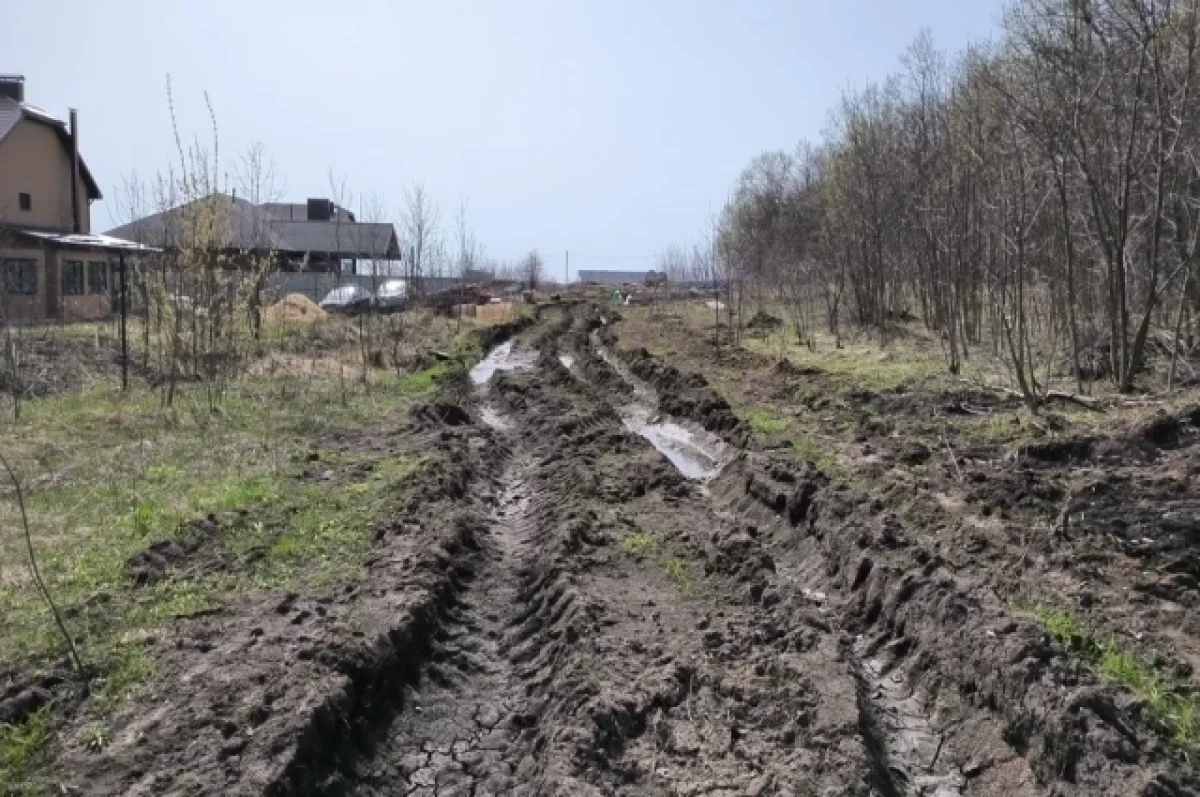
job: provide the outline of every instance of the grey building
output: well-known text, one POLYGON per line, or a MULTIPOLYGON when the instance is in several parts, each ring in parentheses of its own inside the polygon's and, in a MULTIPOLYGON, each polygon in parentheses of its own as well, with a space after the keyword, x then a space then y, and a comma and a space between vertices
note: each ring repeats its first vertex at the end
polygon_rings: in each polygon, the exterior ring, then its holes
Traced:
POLYGON ((271 255, 277 258, 282 270, 304 268, 309 271, 341 273, 344 261, 400 261, 401 251, 394 225, 387 223, 358 223, 352 214, 327 199, 310 199, 304 205, 277 203, 254 204, 236 196, 214 194, 187 204, 141 218, 110 231, 108 235, 133 241, 168 251, 177 250, 197 223, 212 225, 216 248, 230 253, 256 256, 271 255))

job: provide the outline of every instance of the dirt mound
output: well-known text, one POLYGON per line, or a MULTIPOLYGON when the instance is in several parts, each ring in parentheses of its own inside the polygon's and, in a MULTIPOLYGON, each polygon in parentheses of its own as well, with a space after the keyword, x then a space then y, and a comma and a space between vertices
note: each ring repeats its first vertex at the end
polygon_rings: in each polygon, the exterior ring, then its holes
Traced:
POLYGON ((269 325, 298 324, 311 324, 326 318, 329 314, 314 302, 302 294, 292 293, 267 308, 263 312, 263 322, 269 325))
POLYGON ((414 419, 420 424, 428 426, 460 426, 467 425, 473 422, 469 414, 459 405, 447 403, 435 403, 417 407, 413 412, 414 419))
POLYGON ((783 320, 760 309, 755 315, 750 318, 746 324, 746 327, 751 330, 766 332, 776 331, 783 326, 783 320))
POLYGON ((232 512, 223 516, 211 515, 198 519, 181 529, 177 538, 157 540, 151 543, 143 550, 133 555, 127 563, 127 571, 130 579, 136 586, 152 586, 172 575, 183 571, 212 572, 226 565, 222 539, 222 527, 235 525, 246 520, 247 512, 232 512))

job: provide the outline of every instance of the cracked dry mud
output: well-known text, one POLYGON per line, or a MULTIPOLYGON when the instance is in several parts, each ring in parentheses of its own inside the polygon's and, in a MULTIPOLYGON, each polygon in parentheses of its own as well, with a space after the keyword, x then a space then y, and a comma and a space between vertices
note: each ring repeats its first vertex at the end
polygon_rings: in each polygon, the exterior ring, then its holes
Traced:
POLYGON ((292 711, 293 721, 273 732, 271 721, 235 754, 143 755, 135 767, 112 759, 100 793, 332 795, 867 795, 927 797, 1119 794, 1140 797, 1197 795, 1198 776, 1129 696, 1096 681, 987 587, 949 566, 885 508, 806 466, 754 448, 728 406, 702 379, 619 351, 611 324, 596 308, 580 304, 547 313, 496 356, 512 367, 480 370, 481 387, 462 386, 457 399, 465 414, 443 405, 401 436, 446 452, 452 464, 426 481, 393 532, 381 535, 361 587, 329 604, 327 633, 268 630, 305 651, 306 670, 259 667, 246 677, 306 679, 273 699, 272 716, 292 711), (717 473, 685 474, 629 421, 633 407, 646 422, 665 423, 717 463, 717 473), (185 783, 153 771, 183 760, 196 776, 185 783))

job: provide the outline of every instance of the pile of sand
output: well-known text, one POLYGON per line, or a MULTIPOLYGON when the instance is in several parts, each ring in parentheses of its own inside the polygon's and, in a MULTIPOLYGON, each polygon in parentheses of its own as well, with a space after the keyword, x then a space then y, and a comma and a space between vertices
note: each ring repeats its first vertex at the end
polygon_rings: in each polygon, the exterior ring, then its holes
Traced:
POLYGON ((302 294, 292 293, 267 308, 263 312, 263 322, 269 325, 296 324, 311 324, 327 317, 328 313, 322 309, 314 302, 302 294))

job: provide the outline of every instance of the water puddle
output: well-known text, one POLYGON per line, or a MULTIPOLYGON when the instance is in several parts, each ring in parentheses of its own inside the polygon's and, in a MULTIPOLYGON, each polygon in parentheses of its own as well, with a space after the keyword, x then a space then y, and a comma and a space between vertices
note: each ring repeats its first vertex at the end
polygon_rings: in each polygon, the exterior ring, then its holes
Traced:
POLYGON ((725 463, 725 458, 712 441, 699 442, 700 433, 694 432, 678 424, 666 421, 656 421, 650 411, 643 407, 634 405, 620 409, 620 413, 626 428, 644 438, 669 460, 686 478, 703 482, 710 481, 719 474, 725 463))
POLYGON ((512 428, 512 424, 501 414, 492 405, 488 404, 481 407, 480 412, 480 417, 484 424, 498 431, 506 431, 512 428))
POLYGON ((885 735, 888 768, 901 785, 907 785, 910 794, 932 797, 961 797, 966 785, 964 776, 941 761, 944 739, 933 727, 922 701, 899 673, 890 670, 882 658, 870 658, 862 661, 862 671, 866 679, 879 724, 885 735))
POLYGON ((653 388, 635 376, 616 356, 600 343, 594 332, 592 340, 596 353, 626 382, 633 387, 635 401, 618 409, 626 428, 644 438, 669 460, 687 478, 702 482, 709 482, 718 475, 729 460, 726 444, 716 436, 699 429, 691 429, 678 423, 661 420, 651 408, 657 405, 657 396, 653 388))
POLYGON ((536 350, 515 349, 515 341, 509 340, 493 349, 489 354, 472 368, 470 372, 470 377, 473 383, 478 386, 485 386, 498 371, 510 371, 531 368, 537 359, 538 354, 536 350))

